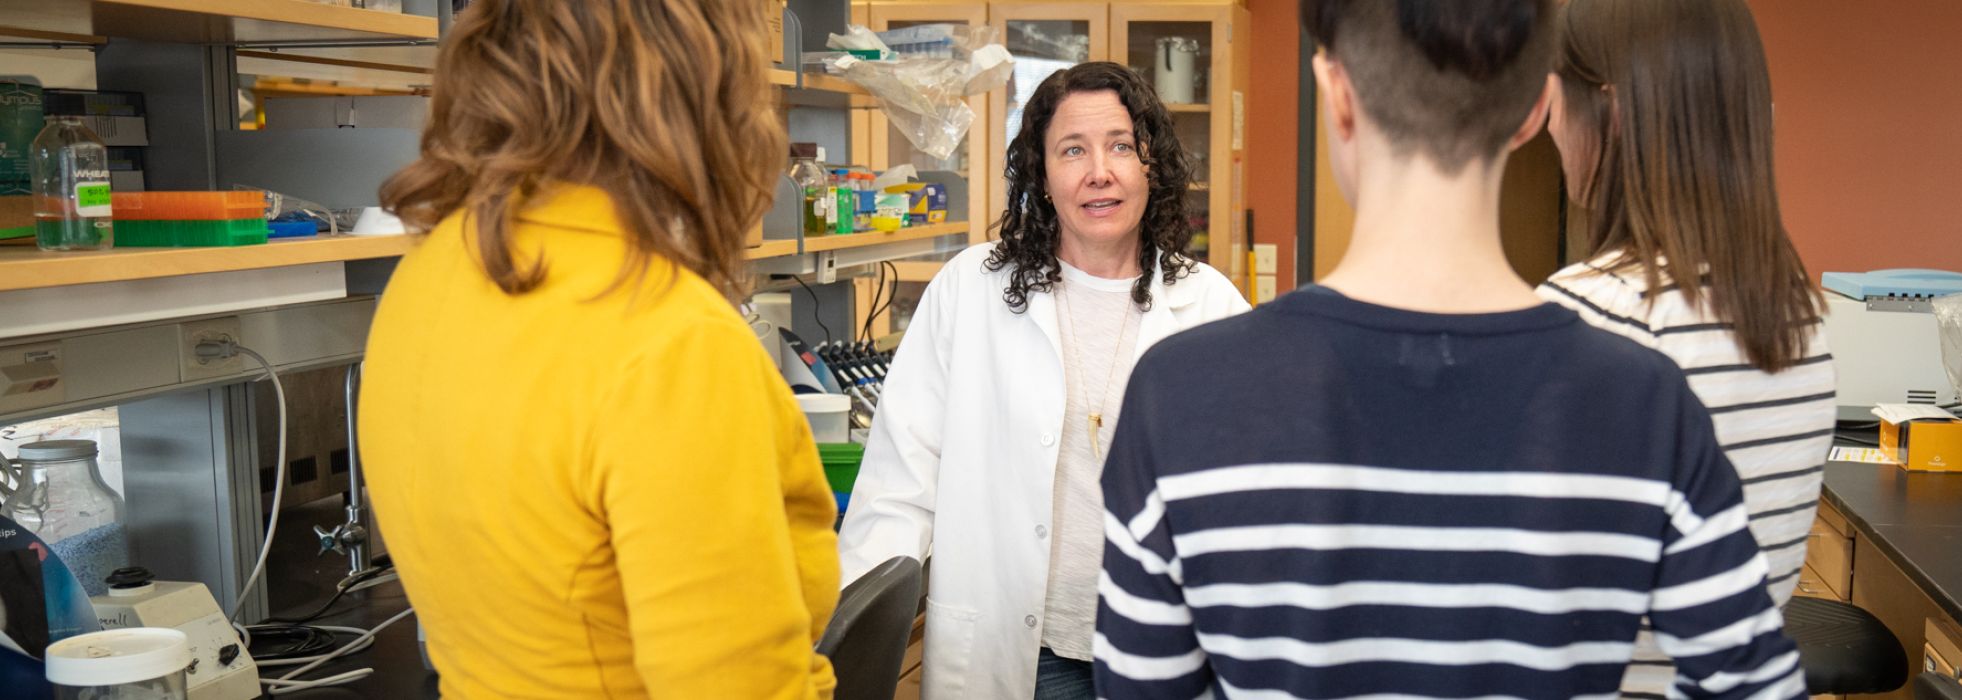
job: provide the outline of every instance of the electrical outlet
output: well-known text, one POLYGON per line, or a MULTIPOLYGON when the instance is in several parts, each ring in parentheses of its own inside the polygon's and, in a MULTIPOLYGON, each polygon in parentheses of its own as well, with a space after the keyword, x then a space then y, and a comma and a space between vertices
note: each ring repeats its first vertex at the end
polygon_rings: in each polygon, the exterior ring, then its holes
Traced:
POLYGON ((240 320, 236 317, 222 317, 179 324, 181 343, 180 381, 190 381, 236 374, 246 369, 245 358, 239 354, 229 358, 200 361, 195 348, 200 342, 227 340, 242 344, 240 320))
POLYGON ((1267 274, 1256 275, 1255 303, 1263 303, 1274 300, 1277 295, 1275 275, 1267 274))
POLYGON ((1255 244, 1253 247, 1255 259, 1255 274, 1260 275, 1272 275, 1277 274, 1277 246, 1273 244, 1255 244))

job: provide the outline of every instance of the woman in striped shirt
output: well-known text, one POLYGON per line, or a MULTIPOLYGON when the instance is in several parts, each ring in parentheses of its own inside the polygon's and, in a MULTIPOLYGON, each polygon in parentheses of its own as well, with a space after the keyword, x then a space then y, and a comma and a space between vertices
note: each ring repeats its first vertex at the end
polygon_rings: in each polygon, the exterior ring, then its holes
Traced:
MULTIPOLYGON (((1819 319, 1820 300, 1781 222, 1773 175, 1772 107, 1766 58, 1745 0, 1572 0, 1565 8, 1563 49, 1550 125, 1574 199, 1585 211, 1592 258, 1559 272, 1539 289, 1543 297, 1577 310, 1587 321, 1661 351, 1683 368, 1694 391, 1711 412, 1718 438, 1743 483, 1751 528, 1769 564, 1768 592, 1780 606, 1792 595, 1803 561, 1835 418, 1835 377, 1819 319)), ((1674 673, 1645 630, 1623 686, 1631 697, 1663 697, 1674 673)))

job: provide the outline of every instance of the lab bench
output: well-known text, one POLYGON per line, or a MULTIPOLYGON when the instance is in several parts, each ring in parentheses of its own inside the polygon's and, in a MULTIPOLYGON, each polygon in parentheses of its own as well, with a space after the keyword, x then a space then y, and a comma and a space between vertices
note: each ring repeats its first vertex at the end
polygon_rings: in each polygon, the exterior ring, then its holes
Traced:
MULTIPOLYGON (((1900 639, 1913 671, 1940 669, 1952 674, 1962 659, 1962 626, 1956 623, 1962 619, 1962 475, 1906 471, 1894 465, 1831 461, 1825 465, 1819 517, 1808 540, 1806 562, 1799 585, 1799 594, 1848 601, 1874 614, 1900 639)), ((1911 698, 1911 687, 1875 697, 1911 698)))

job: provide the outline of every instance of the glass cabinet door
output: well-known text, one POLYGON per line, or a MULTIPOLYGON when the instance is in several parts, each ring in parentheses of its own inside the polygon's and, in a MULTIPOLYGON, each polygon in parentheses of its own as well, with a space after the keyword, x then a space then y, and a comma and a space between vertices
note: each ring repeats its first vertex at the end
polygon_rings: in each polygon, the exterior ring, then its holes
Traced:
MULTIPOLYGON (((949 222, 967 222, 969 242, 985 241, 988 200, 987 156, 989 139, 988 96, 976 96, 967 101, 975 116, 967 137, 947 159, 937 158, 916 149, 907 135, 877 111, 872 112, 871 165, 880 170, 901 165, 912 165, 927 179, 942 179, 951 173, 955 182, 949 184, 950 207, 949 222)), ((931 24, 983 26, 988 11, 984 4, 948 4, 892 1, 870 3, 870 27, 875 31, 887 31, 931 24)))
POLYGON ((992 207, 989 212, 990 220, 998 219, 1006 207, 1005 152, 1021 128, 1023 108, 1041 82, 1057 71, 1085 62, 1107 60, 1108 12, 1106 5, 1093 3, 1076 4, 1054 3, 1035 5, 996 3, 990 7, 991 20, 1001 33, 1001 41, 1015 59, 1015 68, 1006 89, 994 100, 991 164, 992 207))
POLYGON ((1239 282, 1238 271, 1245 267, 1243 210, 1239 166, 1243 145, 1235 142, 1235 129, 1244 129, 1244 87, 1238 86, 1234 52, 1232 6, 1113 3, 1111 9, 1113 60, 1129 66, 1152 84, 1174 118, 1181 146, 1192 165, 1192 180, 1187 196, 1195 232, 1190 252, 1239 282))

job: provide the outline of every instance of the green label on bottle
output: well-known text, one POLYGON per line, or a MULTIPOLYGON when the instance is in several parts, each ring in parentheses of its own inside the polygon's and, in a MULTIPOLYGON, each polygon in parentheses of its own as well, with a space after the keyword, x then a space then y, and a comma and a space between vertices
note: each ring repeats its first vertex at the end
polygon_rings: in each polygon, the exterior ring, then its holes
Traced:
POLYGON ((75 193, 78 212, 83 217, 111 216, 111 188, 108 182, 82 182, 76 184, 75 193))

